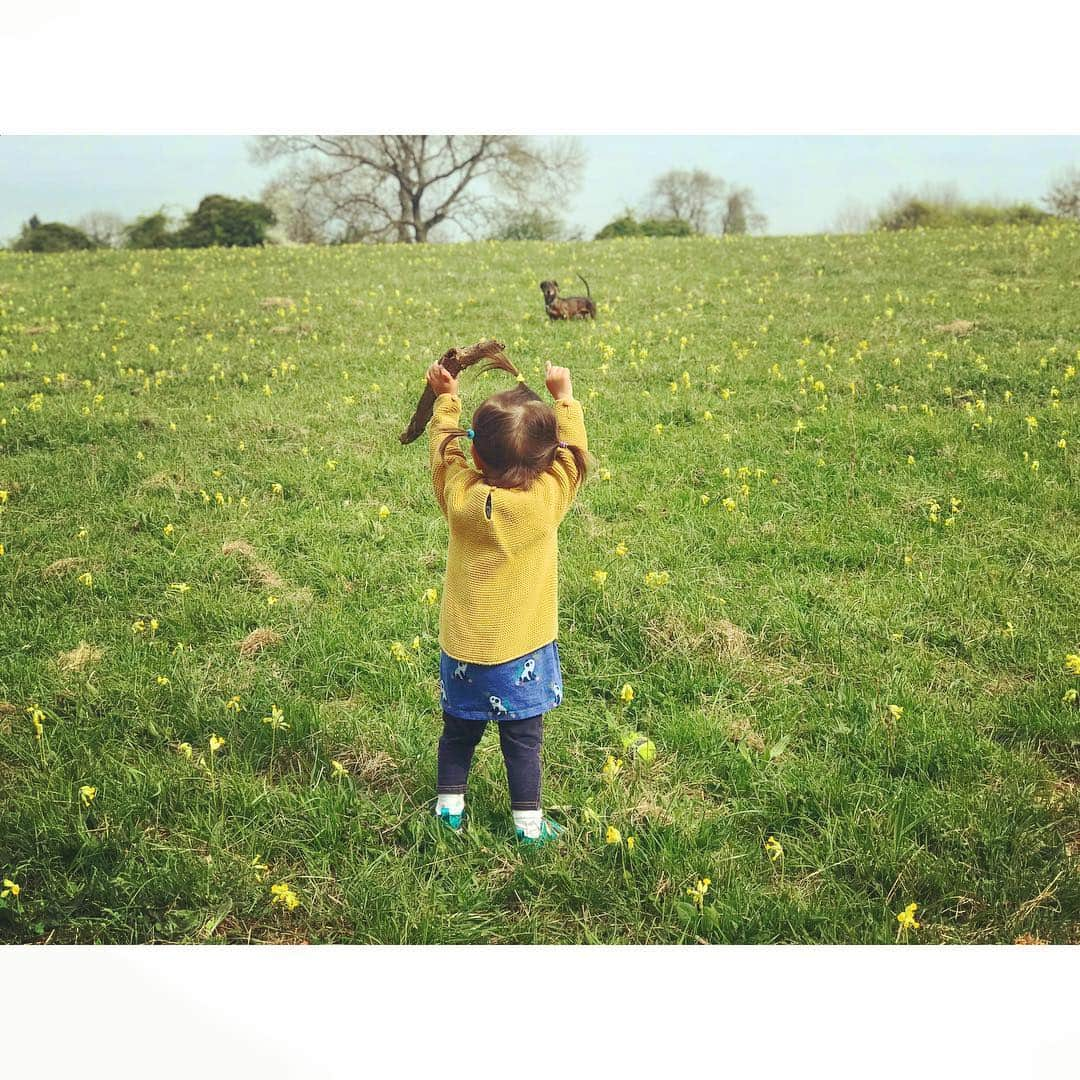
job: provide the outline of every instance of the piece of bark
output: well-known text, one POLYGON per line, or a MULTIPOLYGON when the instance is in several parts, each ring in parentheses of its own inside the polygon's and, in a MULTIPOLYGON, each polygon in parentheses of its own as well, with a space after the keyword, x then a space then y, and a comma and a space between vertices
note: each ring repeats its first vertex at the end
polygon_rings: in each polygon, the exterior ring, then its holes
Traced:
MULTIPOLYGON (((504 345, 494 340, 485 340, 461 349, 453 348, 444 353, 439 362, 451 375, 456 376, 464 369, 481 361, 491 359, 505 360, 504 345)), ((435 399, 435 395, 430 386, 425 386, 416 409, 407 427, 399 437, 401 444, 406 445, 416 440, 423 432, 432 416, 435 399)))

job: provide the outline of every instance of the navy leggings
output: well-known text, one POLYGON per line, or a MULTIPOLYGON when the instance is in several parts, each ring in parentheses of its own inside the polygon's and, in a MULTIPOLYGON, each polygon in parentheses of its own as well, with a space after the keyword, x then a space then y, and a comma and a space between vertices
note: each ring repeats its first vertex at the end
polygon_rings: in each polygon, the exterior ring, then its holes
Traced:
MULTIPOLYGON (((512 810, 535 810, 540 808, 541 772, 541 753, 544 718, 543 714, 529 718, 496 721, 508 779, 512 810)), ((468 774, 475 750, 487 725, 487 721, 458 719, 443 712, 444 728, 438 747, 438 775, 437 790, 439 794, 462 794, 466 792, 468 774)))

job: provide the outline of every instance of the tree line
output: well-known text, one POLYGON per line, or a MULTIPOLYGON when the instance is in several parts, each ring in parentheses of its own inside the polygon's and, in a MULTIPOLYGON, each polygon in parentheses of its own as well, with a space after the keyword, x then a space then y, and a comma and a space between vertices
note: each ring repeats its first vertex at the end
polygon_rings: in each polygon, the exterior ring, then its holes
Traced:
MULTIPOLYGON (((334 244, 365 243, 418 243, 456 238, 518 240, 582 239, 582 233, 569 227, 559 209, 580 186, 585 158, 577 139, 540 141, 516 136, 482 135, 315 136, 261 136, 250 146, 253 161, 280 167, 257 201, 210 194, 177 225, 162 210, 126 223, 116 215, 97 212, 72 225, 30 218, 11 247, 17 251, 61 251, 102 247, 153 248, 192 248, 214 246, 257 246, 267 243, 334 244)), ((628 207, 595 234, 595 239, 638 236, 738 235, 765 230, 767 221, 750 189, 701 169, 672 169, 654 179, 640 207, 628 207)), ((953 191, 896 192, 875 213, 849 203, 842 211, 832 231, 854 232, 968 224, 1025 223, 1057 218, 1080 219, 1080 168, 1061 176, 1044 198, 1045 210, 1026 203, 992 204, 966 201, 953 191)))

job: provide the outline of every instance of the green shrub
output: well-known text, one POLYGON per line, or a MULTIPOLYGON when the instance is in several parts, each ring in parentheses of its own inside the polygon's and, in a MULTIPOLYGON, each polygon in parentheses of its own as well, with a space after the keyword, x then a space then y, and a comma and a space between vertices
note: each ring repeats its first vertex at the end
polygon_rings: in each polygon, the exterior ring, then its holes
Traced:
POLYGON ((163 212, 142 216, 124 230, 124 246, 131 249, 159 249, 173 246, 172 239, 168 229, 168 221, 163 212))
POLYGON ((45 253, 79 250, 91 250, 96 246, 92 239, 79 229, 59 222, 40 223, 36 216, 23 226, 20 236, 12 245, 12 251, 45 253))
POLYGON ((595 239, 602 240, 621 237, 636 236, 659 237, 683 237, 693 235, 694 231, 689 222, 678 218, 649 218, 638 222, 631 212, 627 212, 606 225, 596 234, 595 239))
POLYGON ((188 215, 186 225, 171 236, 172 247, 197 248, 214 246, 235 247, 247 247, 262 246, 266 241, 266 229, 276 223, 275 213, 262 203, 246 200, 239 200, 220 195, 208 195, 201 200, 197 209, 188 215))

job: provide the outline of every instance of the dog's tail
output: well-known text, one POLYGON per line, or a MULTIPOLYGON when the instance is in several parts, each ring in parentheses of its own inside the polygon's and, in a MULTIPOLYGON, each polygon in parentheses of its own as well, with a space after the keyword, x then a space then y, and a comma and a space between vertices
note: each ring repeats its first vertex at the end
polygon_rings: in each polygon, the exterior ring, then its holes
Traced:
POLYGON ((591 292, 589 288, 589 284, 580 273, 576 275, 582 280, 586 287, 587 295, 588 298, 591 299, 591 292))

